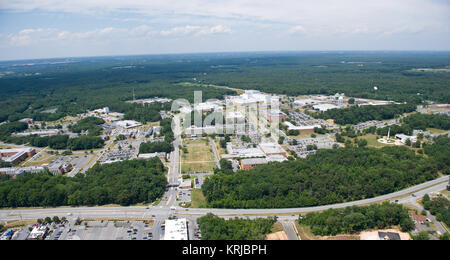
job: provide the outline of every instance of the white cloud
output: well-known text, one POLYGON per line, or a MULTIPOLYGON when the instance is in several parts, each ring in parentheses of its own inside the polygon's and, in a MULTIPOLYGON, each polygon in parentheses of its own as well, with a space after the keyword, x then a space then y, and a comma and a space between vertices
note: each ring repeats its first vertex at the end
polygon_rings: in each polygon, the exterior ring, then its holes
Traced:
POLYGON ((127 20, 133 19, 138 20, 147 17, 154 19, 170 17, 170 21, 177 20, 185 20, 184 25, 172 24, 175 28, 163 30, 162 35, 190 34, 195 33, 202 34, 215 33, 214 30, 226 30, 226 26, 236 21, 250 21, 256 24, 270 23, 275 24, 285 24, 287 30, 291 33, 307 32, 313 35, 325 35, 330 33, 341 34, 382 34, 388 31, 396 33, 392 28, 399 28, 408 27, 413 28, 421 26, 429 31, 448 32, 450 21, 448 17, 450 10, 450 5, 448 1, 436 0, 333 0, 281 0, 277 1, 267 0, 232 0, 222 1, 200 0, 131 0, 127 1, 119 0, 19 0, 1 0, 0 9, 11 10, 59 12, 91 14, 101 16, 109 13, 132 14, 138 14, 142 16, 136 19, 134 16, 123 18, 127 20), (223 20, 222 26, 209 31, 203 20, 223 20), (185 25, 188 20, 202 20, 203 24, 185 25))
POLYGON ((26 57, 47 52, 51 57, 57 49, 63 55, 151 53, 215 51, 287 50, 348 49, 448 49, 450 38, 450 2, 446 0, 282 0, 275 1, 271 0, 126 0, 0 0, 0 12, 5 15, 3 20, 4 24, 0 31, 1 57, 22 57, 25 49, 29 50, 26 57), (57 17, 60 22, 50 27, 53 17, 57 17), (223 36, 232 33, 232 38, 223 36))
POLYGON ((110 27, 80 32, 73 32, 51 28, 24 29, 16 33, 4 35, 0 35, 3 43, 6 40, 10 46, 25 46, 37 43, 48 42, 73 41, 89 41, 94 42, 114 40, 126 40, 147 39, 158 36, 185 36, 190 35, 194 36, 209 35, 225 33, 230 33, 231 29, 223 25, 209 26, 194 26, 188 25, 181 27, 174 27, 167 30, 160 30, 144 25, 131 28, 120 28, 110 27))
POLYGON ((304 33, 306 32, 305 28, 303 26, 299 25, 296 26, 292 27, 288 30, 288 32, 289 34, 304 33))
POLYGON ((207 35, 225 33, 230 33, 231 29, 228 27, 221 25, 217 25, 212 27, 202 26, 197 26, 185 25, 187 26, 179 27, 175 27, 168 30, 163 30, 159 33, 164 36, 177 36, 196 35, 194 36, 207 35))

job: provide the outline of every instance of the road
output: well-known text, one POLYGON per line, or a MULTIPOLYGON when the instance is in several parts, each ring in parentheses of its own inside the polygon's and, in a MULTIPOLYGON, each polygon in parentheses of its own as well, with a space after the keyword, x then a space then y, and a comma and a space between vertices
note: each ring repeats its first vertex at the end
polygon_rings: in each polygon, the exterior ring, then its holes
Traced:
POLYGON ((217 154, 216 148, 215 147, 214 142, 210 136, 209 138, 209 142, 211 146, 211 149, 213 153, 215 162, 216 163, 216 167, 219 169, 221 169, 219 158, 217 154))
POLYGON ((449 176, 445 176, 401 191, 368 199, 344 203, 311 207, 299 208, 269 209, 216 209, 194 208, 187 210, 177 206, 175 198, 169 205, 161 205, 150 207, 141 206, 119 207, 71 207, 49 208, 15 209, 4 209, 0 210, 0 220, 3 221, 44 218, 48 216, 67 216, 68 213, 85 218, 140 218, 146 213, 153 215, 158 219, 164 219, 170 214, 174 214, 180 217, 190 217, 194 218, 202 216, 208 213, 212 213, 221 216, 234 216, 251 215, 256 216, 279 215, 286 215, 282 218, 294 219, 298 219, 298 214, 302 214, 310 212, 321 211, 332 208, 342 208, 350 206, 358 206, 392 200, 402 196, 408 196, 403 198, 398 198, 398 203, 406 204, 421 197, 426 194, 440 191, 445 189, 448 183, 449 176), (169 209, 173 206, 177 208, 174 211, 169 209), (415 197, 410 196, 411 192, 415 194, 415 197))
POLYGON ((294 220, 290 219, 292 220, 280 221, 282 224, 287 236, 289 240, 299 240, 296 231, 295 233, 294 224, 294 220))
MULTIPOLYGON (((440 234, 445 234, 443 233, 449 232, 429 211, 426 211, 427 215, 426 217, 435 225, 440 234)), ((411 203, 411 206, 418 210, 419 214, 424 210, 423 206, 416 202, 412 202, 414 203, 411 203)))

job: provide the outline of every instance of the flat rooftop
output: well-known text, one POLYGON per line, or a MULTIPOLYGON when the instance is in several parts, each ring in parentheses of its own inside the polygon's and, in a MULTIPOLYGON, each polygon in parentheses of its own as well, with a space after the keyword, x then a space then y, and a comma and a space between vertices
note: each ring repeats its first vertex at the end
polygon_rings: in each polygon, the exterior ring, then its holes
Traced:
POLYGON ((187 227, 187 223, 186 218, 181 218, 183 219, 170 220, 166 220, 165 223, 165 231, 164 240, 188 240, 187 227))

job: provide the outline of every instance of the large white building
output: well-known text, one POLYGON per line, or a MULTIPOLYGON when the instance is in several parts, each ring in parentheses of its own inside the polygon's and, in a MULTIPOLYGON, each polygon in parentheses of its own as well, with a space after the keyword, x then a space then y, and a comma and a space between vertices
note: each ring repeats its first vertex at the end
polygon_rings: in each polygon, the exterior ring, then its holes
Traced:
POLYGON ((315 105, 314 104, 313 109, 318 110, 322 112, 324 112, 331 109, 336 109, 341 108, 337 106, 332 104, 317 104, 319 105, 315 105))
POLYGON ((37 135, 42 137, 45 136, 50 136, 59 135, 60 133, 60 131, 56 129, 48 129, 44 130, 39 130, 27 132, 19 133, 14 133, 11 135, 20 137, 22 136, 26 136, 37 135))
POLYGON ((276 155, 280 155, 285 157, 287 156, 287 152, 277 143, 262 143, 258 145, 262 152, 263 151, 266 156, 276 155))
POLYGON ((400 140, 403 144, 407 144, 406 143, 408 139, 413 143, 416 143, 417 141, 417 136, 410 136, 403 134, 396 134, 395 137, 400 140))
POLYGON ((187 222, 186 218, 181 218, 183 219, 167 220, 165 222, 165 229, 164 240, 188 240, 188 237, 187 222))
POLYGON ((254 90, 245 90, 244 94, 243 94, 239 96, 232 96, 228 97, 227 102, 228 103, 232 103, 235 105, 239 105, 243 106, 248 105, 259 103, 267 104, 272 103, 279 102, 279 97, 277 96, 273 96, 262 93, 260 91, 254 90))
POLYGON ((116 126, 127 129, 137 127, 142 125, 141 123, 133 120, 122 120, 114 123, 116 126))

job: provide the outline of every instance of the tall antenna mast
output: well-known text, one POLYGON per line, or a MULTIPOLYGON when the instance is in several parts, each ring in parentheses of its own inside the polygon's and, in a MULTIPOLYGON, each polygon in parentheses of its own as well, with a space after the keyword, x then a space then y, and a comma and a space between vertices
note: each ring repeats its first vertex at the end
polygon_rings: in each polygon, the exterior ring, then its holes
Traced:
POLYGON ((133 101, 135 101, 135 96, 134 87, 133 90, 133 101))

